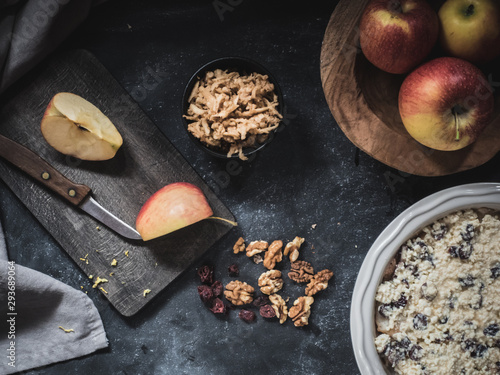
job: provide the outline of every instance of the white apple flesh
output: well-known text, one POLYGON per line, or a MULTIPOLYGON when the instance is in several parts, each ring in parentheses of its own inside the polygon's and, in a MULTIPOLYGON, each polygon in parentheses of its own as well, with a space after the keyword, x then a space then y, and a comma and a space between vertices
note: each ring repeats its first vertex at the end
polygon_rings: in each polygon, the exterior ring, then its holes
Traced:
POLYGON ((386 72, 397 74, 403 74, 408 72, 420 63, 430 52, 437 41, 439 33, 439 21, 436 13, 425 0, 371 0, 367 5, 362 15, 360 23, 360 46, 366 58, 374 65, 386 72))
POLYGON ((123 142, 122 137, 112 122, 95 106, 78 95, 63 92, 55 95, 48 105, 41 123, 41 131, 44 138, 53 148, 62 153, 84 160, 107 160, 113 158, 123 142))
POLYGON ((451 151, 461 149, 474 142, 491 120, 493 112, 494 102, 492 90, 482 72, 474 65, 464 60, 451 57, 441 57, 422 65, 407 76, 402 85, 399 94, 399 110, 404 126, 412 137, 425 146, 442 151, 451 151))
POLYGON ((167 185, 152 195, 143 205, 136 219, 136 229, 140 234, 144 241, 146 241, 157 238, 200 221, 212 216, 213 212, 200 188, 192 184, 183 182, 178 182, 167 185))

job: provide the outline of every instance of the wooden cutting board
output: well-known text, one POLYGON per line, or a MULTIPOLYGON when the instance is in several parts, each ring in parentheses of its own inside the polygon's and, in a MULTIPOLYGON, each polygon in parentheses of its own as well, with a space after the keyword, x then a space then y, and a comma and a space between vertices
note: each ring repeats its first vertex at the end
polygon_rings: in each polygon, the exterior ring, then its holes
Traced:
MULTIPOLYGON (((134 225, 136 216, 144 202, 156 191, 168 183, 183 181, 195 184, 203 190, 216 216, 234 220, 233 216, 173 146, 101 64, 89 52, 80 50, 56 56, 44 64, 18 85, 15 96, 0 108, 0 133, 26 146, 42 157, 74 182, 85 184, 92 188, 94 198, 106 208, 129 224, 134 225), (109 117, 123 136, 124 144, 113 160, 97 162, 82 161, 62 155, 50 147, 43 138, 40 129, 40 122, 48 102, 57 92, 70 92, 80 95, 96 105, 109 117)), ((147 242, 128 240, 107 229, 85 213, 71 206, 4 161, 0 160, 1 177, 82 270, 89 276, 105 278, 109 281, 98 285, 104 295, 121 314, 128 316, 135 314, 219 239, 231 229, 227 224, 212 220, 206 220, 156 240, 147 242), (146 289, 152 290, 149 294, 143 295, 146 289), (116 266, 111 265, 114 258, 117 262, 116 266)))

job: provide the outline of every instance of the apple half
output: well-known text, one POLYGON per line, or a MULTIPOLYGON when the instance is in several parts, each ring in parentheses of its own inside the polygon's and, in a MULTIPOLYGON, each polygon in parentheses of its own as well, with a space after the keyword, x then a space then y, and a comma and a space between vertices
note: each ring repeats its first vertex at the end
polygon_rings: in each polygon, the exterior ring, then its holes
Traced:
POLYGON ((100 160, 107 160, 113 158, 124 141, 114 125, 96 106, 79 96, 71 93, 62 92, 55 95, 49 102, 41 123, 41 131, 44 138, 53 148, 62 153, 79 159, 95 161, 100 160))
POLYGON ((136 221, 136 228, 145 242, 167 234, 200 221, 208 218, 212 216, 213 212, 200 188, 192 184, 184 182, 178 182, 167 185, 152 195, 144 204, 139 212, 136 221))

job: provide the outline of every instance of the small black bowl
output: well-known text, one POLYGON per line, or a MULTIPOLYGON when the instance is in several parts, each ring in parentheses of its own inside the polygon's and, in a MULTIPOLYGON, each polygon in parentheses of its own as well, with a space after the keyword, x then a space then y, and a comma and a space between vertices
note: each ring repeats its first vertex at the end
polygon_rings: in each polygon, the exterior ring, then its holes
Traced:
MULTIPOLYGON (((182 118, 185 130, 190 138, 196 145, 209 154, 215 157, 222 158, 227 158, 227 152, 219 148, 214 148, 203 143, 197 138, 192 135, 188 130, 188 121, 183 117, 187 112, 189 106, 188 99, 197 81, 203 77, 206 72, 218 69, 236 71, 243 75, 248 75, 253 72, 269 76, 269 80, 274 86, 274 90, 278 98, 278 102, 277 111, 283 116, 283 96, 280 88, 276 80, 268 70, 258 63, 249 59, 240 57, 223 57, 212 61, 204 65, 195 72, 188 82, 185 88, 182 100, 182 118)), ((253 147, 244 148, 242 153, 247 157, 262 149, 272 141, 276 132, 282 125, 282 121, 277 128, 269 134, 268 138, 262 143, 257 144, 253 147)), ((238 154, 234 154, 229 158, 238 158, 238 154)))

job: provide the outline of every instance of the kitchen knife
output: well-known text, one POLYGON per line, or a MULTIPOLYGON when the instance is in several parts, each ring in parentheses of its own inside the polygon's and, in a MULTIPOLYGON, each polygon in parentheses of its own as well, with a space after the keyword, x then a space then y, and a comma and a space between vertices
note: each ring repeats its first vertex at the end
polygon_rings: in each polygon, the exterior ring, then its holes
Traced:
POLYGON ((133 228, 115 216, 104 208, 91 197, 91 190, 88 186, 81 184, 76 184, 68 179, 43 159, 32 151, 16 142, 0 135, 0 156, 29 175, 36 180, 66 200, 73 205, 78 207, 117 233, 126 238, 138 240, 142 239, 139 233, 133 228))

